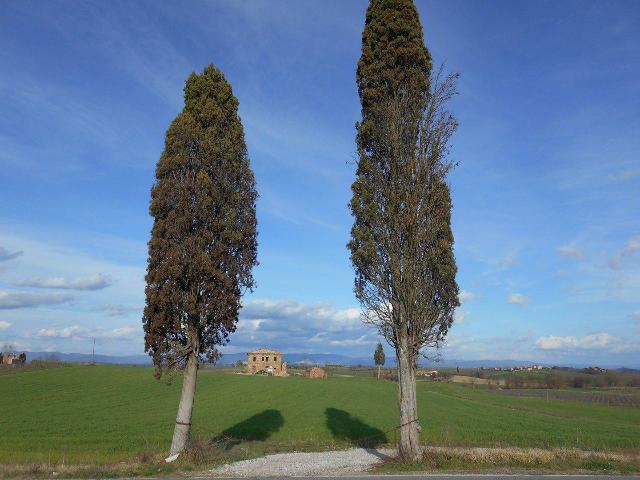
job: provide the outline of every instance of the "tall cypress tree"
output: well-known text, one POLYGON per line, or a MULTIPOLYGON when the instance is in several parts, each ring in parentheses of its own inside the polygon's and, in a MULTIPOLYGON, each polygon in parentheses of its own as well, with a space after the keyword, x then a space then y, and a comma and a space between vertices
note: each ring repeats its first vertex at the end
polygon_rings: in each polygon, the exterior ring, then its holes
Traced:
POLYGON ((386 358, 384 350, 382 344, 378 341, 374 354, 374 362, 375 364, 378 368, 377 378, 379 379, 380 377, 380 373, 381 365, 382 367, 385 363, 386 358))
POLYGON ((198 366, 203 356, 214 361, 218 356, 217 347, 227 343, 229 335, 235 330, 242 293, 254 286, 252 269, 257 263, 256 219, 255 206, 257 197, 254 176, 249 163, 242 124, 237 112, 238 102, 223 74, 211 64, 200 74, 192 73, 186 82, 184 90, 184 108, 171 124, 166 134, 164 150, 156 167, 156 180, 151 192, 150 213, 154 220, 149 247, 145 309, 143 317, 146 351, 152 356, 158 379, 168 370, 184 368, 182 391, 171 448, 171 455, 180 453, 186 447, 189 437, 198 366))
POLYGON ((431 57, 425 46, 417 10, 411 0, 370 0, 362 40, 362 52, 356 75, 362 110, 362 120, 357 125, 358 164, 350 206, 354 220, 349 248, 355 272, 355 294, 363 306, 365 321, 377 327, 379 332, 395 350, 398 369, 400 424, 399 455, 405 460, 417 460, 420 456, 420 427, 417 411, 415 375, 419 356, 427 348, 438 348, 452 323, 455 309, 459 304, 451 222, 451 197, 445 177, 451 166, 445 160, 448 151, 447 144, 458 123, 443 107, 455 92, 455 74, 442 79, 431 73, 431 57))

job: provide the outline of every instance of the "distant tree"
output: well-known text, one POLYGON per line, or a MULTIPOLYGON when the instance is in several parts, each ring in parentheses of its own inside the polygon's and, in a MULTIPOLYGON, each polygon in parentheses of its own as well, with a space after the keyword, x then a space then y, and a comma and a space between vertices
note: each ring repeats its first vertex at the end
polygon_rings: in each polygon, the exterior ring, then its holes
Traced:
POLYGON ((422 29, 416 8, 411 0, 370 0, 362 40, 362 51, 356 74, 362 109, 362 119, 357 125, 358 164, 350 206, 354 220, 349 248, 355 272, 355 294, 363 306, 365 321, 375 326, 396 352, 400 409, 399 455, 406 460, 417 460, 421 454, 417 411, 415 375, 419 356, 425 348, 438 348, 452 324, 455 308, 459 306, 451 220, 451 198, 446 176, 452 166, 445 161, 448 151, 447 143, 458 125, 444 107, 455 92, 456 74, 441 78, 440 73, 433 75, 431 57, 424 44, 422 29))
POLYGON ((186 447, 189 437, 198 366, 202 356, 213 362, 220 356, 216 347, 227 343, 229 334, 235 330, 242 293, 254 286, 252 267, 257 264, 256 217, 255 208, 257 196, 254 177, 249 163, 242 125, 237 112, 238 102, 223 74, 210 64, 201 74, 192 73, 186 82, 184 90, 185 107, 172 122, 166 134, 164 150, 156 167, 156 180, 151 192, 150 213, 154 220, 149 247, 146 294, 146 305, 143 316, 146 351, 152 356, 158 379, 166 372, 179 368, 184 369, 182 390, 171 448, 172 455, 182 452, 186 447))
POLYGON ((386 361, 385 353, 382 344, 378 341, 374 355, 374 360, 375 364, 378 368, 377 377, 379 381, 380 376, 380 372, 381 366, 385 365, 385 359, 386 361))

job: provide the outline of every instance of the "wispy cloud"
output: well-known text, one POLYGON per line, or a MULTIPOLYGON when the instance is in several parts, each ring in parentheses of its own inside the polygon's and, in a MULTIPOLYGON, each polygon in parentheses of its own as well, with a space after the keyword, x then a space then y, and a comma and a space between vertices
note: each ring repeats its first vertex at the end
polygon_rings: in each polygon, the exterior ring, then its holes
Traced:
POLYGON ((16 258, 23 254, 23 251, 17 251, 11 252, 9 251, 5 248, 0 246, 0 262, 3 262, 11 260, 16 258))
POLYGON ((66 303, 74 299, 74 295, 57 293, 48 294, 34 293, 12 292, 0 291, 0 309, 9 309, 32 308, 48 305, 54 305, 66 303))
POLYGON ((557 247, 558 254, 564 257, 572 258, 577 260, 581 260, 584 256, 583 251, 573 244, 568 244, 557 247))
POLYGON ((635 169, 631 169, 619 173, 613 174, 608 175, 609 180, 614 181, 625 181, 630 180, 636 177, 640 177, 640 168, 635 169))
POLYGON ((623 249, 617 254, 611 258, 607 261, 607 266, 612 269, 619 269, 624 268, 627 261, 631 260, 635 257, 640 253, 640 237, 639 237, 628 240, 628 241, 623 249))
POLYGON ((461 303, 464 303, 473 300, 477 298, 477 294, 469 291, 463 290, 462 290, 459 295, 459 299, 461 303))
POLYGON ((632 313, 632 317, 635 319, 640 321, 640 309, 637 309, 632 313))
POLYGON ((501 271, 509 269, 517 265, 518 261, 515 253, 511 253, 506 255, 499 259, 496 265, 498 271, 501 271))
POLYGON ((521 305, 527 304, 529 302, 529 298, 521 294, 517 293, 513 293, 508 296, 507 301, 508 304, 512 304, 521 305))
POLYGON ((108 316, 113 317, 119 317, 129 315, 135 313, 139 313, 143 310, 141 306, 137 306, 116 304, 107 304, 96 307, 95 310, 105 312, 108 316))
POLYGON ((70 280, 63 277, 54 277, 43 279, 36 279, 20 282, 18 285, 36 288, 49 289, 84 290, 94 291, 106 288, 113 284, 113 280, 109 275, 99 274, 70 280))
POLYGON ((458 325, 464 323, 464 322, 468 315, 468 312, 459 308, 455 310, 454 317, 454 324, 458 325))
POLYGON ((5 321, 0 321, 0 330, 5 330, 11 327, 12 323, 5 321))

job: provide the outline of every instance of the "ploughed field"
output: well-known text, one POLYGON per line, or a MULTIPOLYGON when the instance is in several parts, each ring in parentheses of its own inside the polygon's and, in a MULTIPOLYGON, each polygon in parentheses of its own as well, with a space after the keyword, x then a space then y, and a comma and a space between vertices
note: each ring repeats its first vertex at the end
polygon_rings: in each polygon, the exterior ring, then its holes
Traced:
MULTIPOLYGON (((155 380, 150 368, 114 366, 66 366, 40 370, 28 370, 0 375, 0 433, 0 464, 25 463, 112 463, 145 454, 157 454, 167 451, 171 439, 181 383, 180 377, 170 385, 155 380)), ((193 422, 195 443, 249 449, 259 445, 264 451, 339 448, 353 445, 374 446, 397 441, 396 383, 368 377, 331 377, 325 381, 294 376, 286 378, 234 375, 214 369, 206 369, 199 372, 193 422)), ((417 389, 423 440, 432 446, 451 446, 575 447, 590 450, 640 450, 640 407, 614 406, 563 399, 508 396, 494 391, 420 380, 417 389)))
POLYGON ((631 406, 640 407, 640 390, 632 391, 629 389, 620 391, 614 390, 604 390, 600 391, 592 390, 582 391, 579 389, 563 390, 547 389, 505 389, 500 391, 501 394, 519 397, 534 397, 556 399, 570 400, 594 403, 615 406, 631 406))

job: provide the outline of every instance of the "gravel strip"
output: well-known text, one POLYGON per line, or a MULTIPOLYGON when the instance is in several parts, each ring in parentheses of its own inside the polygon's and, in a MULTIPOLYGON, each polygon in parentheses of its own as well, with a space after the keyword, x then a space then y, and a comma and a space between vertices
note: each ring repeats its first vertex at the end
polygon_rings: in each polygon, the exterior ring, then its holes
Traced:
POLYGON ((269 455, 261 458, 246 460, 224 465, 210 471, 215 476, 238 476, 242 477, 265 476, 298 476, 321 475, 337 475, 361 473, 369 469, 395 453, 393 449, 369 449, 358 448, 349 450, 318 452, 298 452, 269 455))

